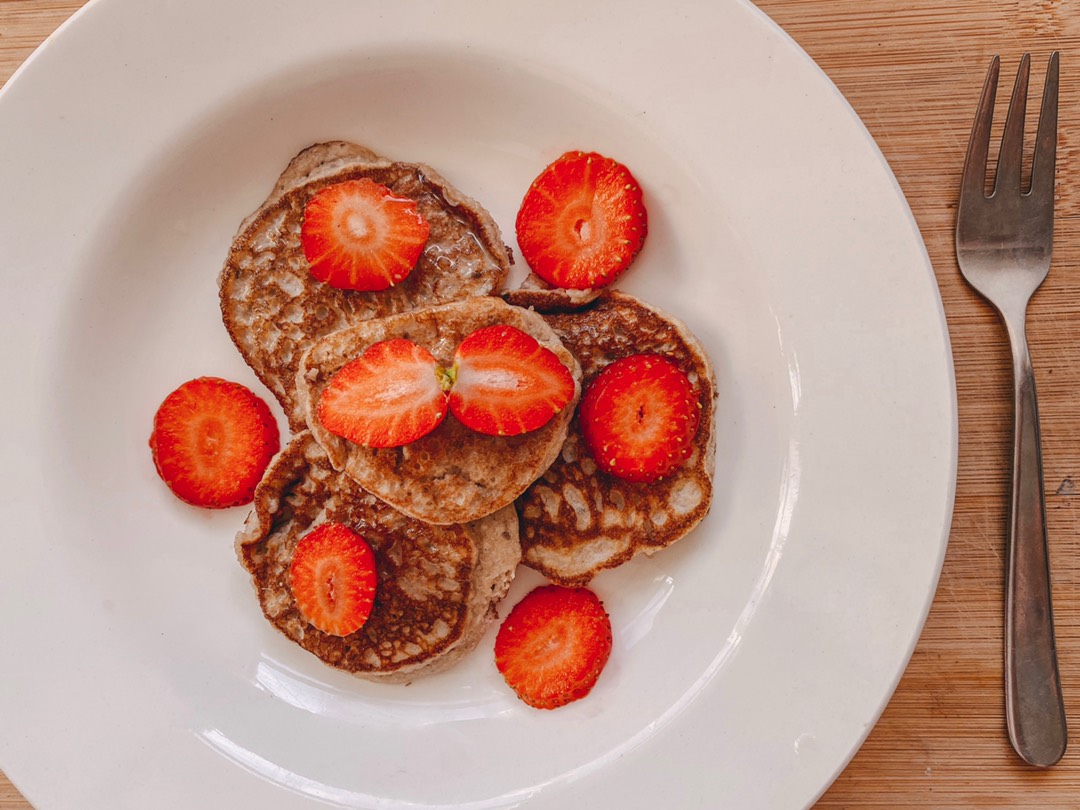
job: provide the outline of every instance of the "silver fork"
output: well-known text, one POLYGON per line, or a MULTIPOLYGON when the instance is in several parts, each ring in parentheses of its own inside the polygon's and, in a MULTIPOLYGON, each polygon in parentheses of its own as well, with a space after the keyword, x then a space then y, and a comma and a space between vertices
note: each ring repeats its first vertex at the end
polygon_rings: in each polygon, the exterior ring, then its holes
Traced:
POLYGON ((1067 735, 1054 638, 1045 517, 1045 502, 1035 384, 1025 331, 1027 304, 1048 273, 1052 250, 1058 94, 1058 53, 1049 57, 1028 192, 1021 189, 1023 140, 1030 58, 1026 53, 1020 63, 1004 128, 992 194, 985 194, 988 151, 1000 60, 995 56, 990 66, 974 122, 963 171, 956 227, 956 248, 959 265, 966 280, 996 308, 1006 328, 1012 351, 1014 390, 1014 446, 1008 550, 1005 632, 1005 674, 1007 730, 1014 749, 1028 764, 1045 767, 1055 764, 1065 752, 1067 735))

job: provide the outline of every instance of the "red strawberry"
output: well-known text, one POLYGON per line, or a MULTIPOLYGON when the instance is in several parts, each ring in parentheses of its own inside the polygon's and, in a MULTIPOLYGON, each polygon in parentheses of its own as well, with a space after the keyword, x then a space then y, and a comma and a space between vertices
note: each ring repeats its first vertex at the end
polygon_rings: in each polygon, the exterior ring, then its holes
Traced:
POLYGON ((669 474, 689 457, 700 418, 700 400, 686 375, 671 359, 655 354, 640 354, 624 358, 609 365, 595 378, 583 396, 579 412, 579 424, 589 452, 601 468, 618 477, 633 481, 653 481, 669 474))
POLYGON ((647 217, 640 186, 627 168, 614 160, 596 153, 568 152, 551 164, 535 179, 525 195, 516 220, 517 240, 523 256, 533 271, 554 286, 575 289, 588 289, 608 285, 627 268, 641 247, 647 231, 647 217))
POLYGON ((305 209, 301 234, 302 246, 313 277, 338 288, 369 291, 385 289, 404 280, 417 262, 429 234, 429 227, 413 200, 395 196, 390 189, 367 178, 339 183, 326 187, 311 198, 305 209))
POLYGON ((572 374, 552 351, 540 345, 534 338, 515 327, 500 324, 479 329, 468 335, 455 352, 455 370, 449 405, 456 418, 471 429, 489 435, 516 435, 537 429, 545 424, 571 400, 576 389, 572 374))
POLYGON ((372 344, 362 355, 343 366, 331 379, 321 394, 317 407, 317 418, 327 430, 357 444, 373 447, 396 447, 416 440, 431 432, 441 423, 447 412, 447 396, 442 386, 442 375, 432 354, 426 349, 403 337, 372 344))
POLYGON ((525 703, 536 708, 553 709, 586 696, 594 686, 609 657, 612 646, 612 632, 609 618, 596 594, 585 588, 570 588, 548 585, 534 589, 513 608, 501 626, 495 641, 495 664, 508 684, 525 703))
POLYGON ((363 626, 371 613, 377 584, 376 564, 372 550, 363 538, 340 523, 323 523, 298 541, 289 570, 289 584, 298 608, 304 619, 319 630, 330 635, 347 636, 363 626))
POLYGON ((218 378, 202 377, 187 382, 168 395, 155 414, 152 433, 149 442, 157 472, 177 497, 190 504, 210 508, 223 508, 249 503, 267 465, 280 446, 278 427, 266 404, 244 386, 218 378))

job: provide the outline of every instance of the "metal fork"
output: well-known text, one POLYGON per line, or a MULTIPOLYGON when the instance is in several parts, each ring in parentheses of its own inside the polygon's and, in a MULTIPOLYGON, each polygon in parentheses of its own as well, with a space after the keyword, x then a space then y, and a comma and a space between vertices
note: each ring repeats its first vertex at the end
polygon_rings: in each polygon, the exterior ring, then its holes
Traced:
POLYGON ((1052 249, 1057 123, 1059 58, 1056 51, 1049 58, 1028 191, 1021 191, 1024 127, 1030 59, 1026 53, 1020 63, 1004 128, 992 194, 985 194, 989 142, 1000 61, 996 55, 990 66, 974 121, 963 172, 956 227, 956 251, 965 280, 996 308, 1006 328, 1012 351, 1014 390, 1014 447, 1008 549, 1005 637, 1006 718, 1010 740, 1020 757, 1030 764, 1045 767, 1055 764, 1065 752, 1067 735, 1054 638, 1045 516, 1045 502, 1035 381, 1025 333, 1027 302, 1049 273, 1052 249))

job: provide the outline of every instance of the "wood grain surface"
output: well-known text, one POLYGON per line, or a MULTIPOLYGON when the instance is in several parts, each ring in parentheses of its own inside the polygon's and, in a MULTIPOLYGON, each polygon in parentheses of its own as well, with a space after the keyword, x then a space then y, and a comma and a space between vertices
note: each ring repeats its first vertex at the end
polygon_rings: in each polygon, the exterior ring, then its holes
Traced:
MULTIPOLYGON (((1005 736, 1002 692, 1003 560, 1012 416, 1009 359, 1004 333, 990 309, 962 282, 955 260, 952 237, 960 171, 974 108, 991 55, 1001 54, 1008 85, 1022 52, 1033 52, 1036 93, 1049 52, 1062 52, 1057 218, 1054 264, 1029 313, 1029 336, 1039 391, 1058 645, 1066 703, 1076 739, 1080 739, 1080 415, 1080 262, 1077 124, 1080 118, 1080 7, 1067 0, 758 0, 758 4, 810 54, 843 92, 878 143, 908 198, 935 267, 950 330, 957 378, 960 434, 957 492, 949 548, 935 601, 918 647, 891 702, 857 755, 819 802, 818 808, 1080 808, 1080 743, 1056 767, 1043 771, 1024 766, 1013 754, 1005 736)), ((0 82, 4 81, 51 31, 82 4, 57 0, 0 0, 0 82)), ((0 774, 0 810, 24 810, 29 806, 0 774)))

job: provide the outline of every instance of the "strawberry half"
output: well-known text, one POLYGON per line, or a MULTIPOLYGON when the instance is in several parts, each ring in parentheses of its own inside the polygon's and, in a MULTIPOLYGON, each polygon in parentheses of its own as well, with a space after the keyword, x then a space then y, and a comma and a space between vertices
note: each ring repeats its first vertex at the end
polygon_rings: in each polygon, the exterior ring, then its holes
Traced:
POLYGON ((495 664, 508 684, 525 703, 536 708, 553 709, 584 697, 590 692, 609 658, 612 647, 612 631, 609 617, 596 595, 588 589, 548 585, 534 589, 513 608, 499 629, 495 643, 495 664))
POLYGON ((581 429, 588 450, 601 469, 620 478, 641 482, 654 481, 672 472, 689 457, 700 419, 700 399, 685 373, 671 359, 655 354, 640 354, 624 358, 605 367, 589 386, 582 398, 578 416, 581 429))
POLYGON ((306 205, 301 232, 301 243, 313 277, 338 288, 368 291, 383 290, 404 280, 416 264, 429 235, 429 226, 413 200, 396 196, 389 188, 366 178, 329 185, 313 196, 306 205))
POLYGON ((395 447, 415 441, 435 429, 447 414, 447 396, 442 385, 442 375, 432 354, 426 349, 403 337, 372 344, 362 355, 343 366, 331 379, 321 394, 317 407, 317 418, 327 430, 357 444, 373 447, 395 447))
POLYGON ((214 377, 203 377, 186 382, 166 397, 156 412, 149 444, 158 474, 178 498, 192 505, 210 508, 224 508, 252 502, 255 487, 272 457, 281 448, 278 427, 267 405, 245 386, 214 377))
POLYGON ((608 285, 628 267, 642 246, 647 230, 647 216, 640 185, 625 166, 599 153, 567 152, 547 167, 533 182, 525 195, 516 220, 517 241, 523 255, 533 272, 557 288, 590 289, 608 285))
POLYGON ((299 540, 289 570, 290 587, 298 608, 305 620, 322 632, 336 636, 347 636, 365 624, 372 610, 377 584, 376 562, 372 550, 363 538, 340 523, 323 523, 299 540))
POLYGON ((571 400, 576 389, 571 373, 555 354, 523 331, 508 325, 498 324, 477 330, 468 335, 457 348, 449 406, 455 417, 469 428, 488 435, 507 436, 528 432, 543 426, 571 400))

